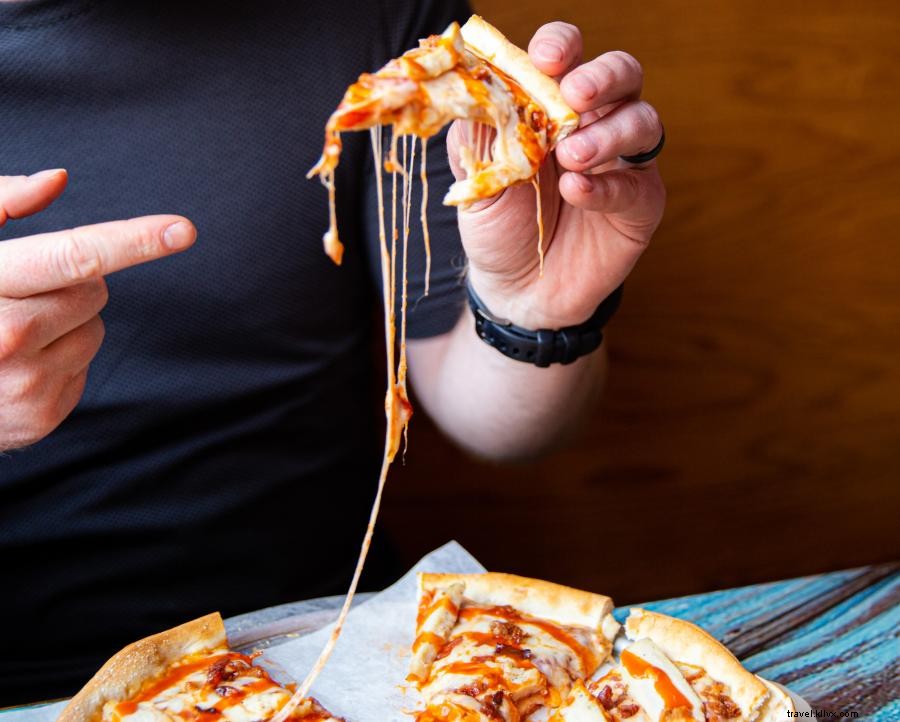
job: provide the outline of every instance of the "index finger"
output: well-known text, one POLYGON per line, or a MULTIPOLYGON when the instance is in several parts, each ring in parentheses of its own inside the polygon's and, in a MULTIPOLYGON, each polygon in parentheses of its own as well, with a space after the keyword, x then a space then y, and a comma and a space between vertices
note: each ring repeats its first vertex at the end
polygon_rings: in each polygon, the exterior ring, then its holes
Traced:
POLYGON ((156 215, 79 227, 63 231, 23 237, 0 242, 0 296, 21 298, 81 283, 135 265, 163 257, 183 250, 192 245, 196 237, 196 230, 188 219, 173 215, 156 215))

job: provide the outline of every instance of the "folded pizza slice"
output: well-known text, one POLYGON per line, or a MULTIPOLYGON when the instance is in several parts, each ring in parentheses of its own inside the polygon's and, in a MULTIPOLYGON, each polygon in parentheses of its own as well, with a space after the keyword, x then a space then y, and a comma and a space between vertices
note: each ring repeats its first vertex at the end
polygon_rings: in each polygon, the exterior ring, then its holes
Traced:
POLYGON ((334 210, 334 173, 342 151, 340 133, 390 125, 393 129, 392 145, 386 168, 389 172, 401 170, 397 152, 397 137, 414 136, 426 141, 454 119, 467 119, 494 129, 493 139, 481 132, 474 133, 459 157, 468 177, 453 184, 444 199, 446 205, 463 205, 492 196, 511 185, 532 179, 553 146, 578 127, 579 116, 565 103, 557 83, 537 70, 526 52, 508 41, 498 30, 475 14, 461 27, 454 21, 442 35, 434 35, 420 41, 420 46, 387 63, 375 73, 364 73, 348 90, 326 124, 324 150, 308 176, 318 175, 329 189, 331 202, 330 227, 324 238, 326 251, 338 263, 343 249, 338 238, 334 210))
MULTIPOLYGON (((231 722, 264 722, 273 718, 291 697, 291 691, 273 680, 266 670, 254 663, 254 656, 229 651, 223 621, 217 612, 132 643, 110 658, 78 694, 74 696, 58 718, 58 722, 212 722, 220 720, 231 722)), ((343 722, 328 713, 314 699, 305 699, 288 718, 293 722, 343 722)))
POLYGON ((697 626, 685 621, 640 609, 633 609, 626 621, 625 634, 632 642, 620 652, 618 664, 599 675, 586 686, 592 699, 570 695, 559 711, 559 722, 622 722, 755 722, 771 694, 764 683, 745 669, 726 647, 697 626))
POLYGON ((608 657, 619 626, 611 616, 612 602, 608 597, 538 580, 498 573, 478 574, 420 574, 416 635, 408 679, 421 689, 425 708, 416 715, 417 722, 511 722, 544 719, 564 701, 575 681, 589 677, 608 657))

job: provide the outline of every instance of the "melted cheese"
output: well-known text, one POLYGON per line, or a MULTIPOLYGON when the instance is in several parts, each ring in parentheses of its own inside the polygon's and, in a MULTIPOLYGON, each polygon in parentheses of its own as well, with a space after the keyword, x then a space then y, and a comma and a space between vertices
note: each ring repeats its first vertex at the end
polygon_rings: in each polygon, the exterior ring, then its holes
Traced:
POLYGON ((622 675, 629 692, 652 721, 694 720, 694 722, 705 722, 702 702, 675 664, 649 639, 641 639, 628 646, 621 654, 622 675))
MULTIPOLYGON (((469 710, 473 697, 485 705, 478 720, 495 718, 507 700, 516 707, 515 716, 502 719, 544 719, 569 693, 573 681, 590 675, 609 652, 609 642, 595 631, 584 627, 562 625, 528 616, 509 607, 486 607, 475 605, 464 599, 461 608, 454 599, 450 609, 438 593, 422 598, 417 631, 424 644, 440 647, 423 682, 421 671, 410 676, 416 680, 427 703, 426 709, 417 716, 416 722, 455 720, 461 707, 469 710), (423 636, 430 629, 440 629, 443 646, 437 640, 423 636), (444 631, 452 625, 449 635, 444 631)), ((415 648, 413 666, 418 669, 426 666, 415 648)))

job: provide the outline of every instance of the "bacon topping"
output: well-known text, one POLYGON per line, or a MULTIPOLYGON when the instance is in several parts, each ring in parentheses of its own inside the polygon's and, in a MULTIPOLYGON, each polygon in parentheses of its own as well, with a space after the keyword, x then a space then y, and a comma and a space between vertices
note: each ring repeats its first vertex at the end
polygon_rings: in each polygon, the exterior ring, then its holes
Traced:
POLYGON ((502 645, 519 646, 526 636, 525 632, 518 626, 512 622, 496 620, 491 623, 490 628, 493 635, 502 645))
POLYGON ((717 722, 738 717, 741 715, 741 710, 737 705, 727 694, 721 693, 714 693, 705 698, 703 702, 704 715, 705 715, 707 722, 717 722))

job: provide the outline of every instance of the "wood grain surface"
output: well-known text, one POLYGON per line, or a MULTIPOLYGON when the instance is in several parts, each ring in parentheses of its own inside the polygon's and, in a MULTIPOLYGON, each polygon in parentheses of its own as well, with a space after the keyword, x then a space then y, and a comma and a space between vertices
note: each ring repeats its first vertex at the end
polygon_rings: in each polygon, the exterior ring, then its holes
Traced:
MULTIPOLYGON (((900 565, 890 564, 655 602, 644 607, 694 621, 726 644, 752 672, 789 687, 817 710, 860 719, 892 722, 900 718, 897 682, 900 677, 900 663, 897 652, 900 642, 900 565)), ((615 613, 621 619, 628 615, 625 608, 615 613)))
POLYGON ((449 538, 457 538, 491 568, 519 572, 603 591, 623 601, 664 597, 900 558, 896 518, 900 517, 900 90, 900 4, 888 2, 679 2, 667 0, 639 3, 475 0, 476 9, 522 45, 542 22, 562 18, 582 27, 588 57, 616 47, 632 52, 645 65, 646 97, 660 109, 669 141, 659 161, 670 193, 666 217, 652 245, 627 283, 624 305, 607 334, 612 366, 606 394, 569 448, 533 464, 502 468, 464 458, 418 414, 411 427, 407 465, 392 472, 384 507, 384 530, 397 541, 408 563, 449 538))

